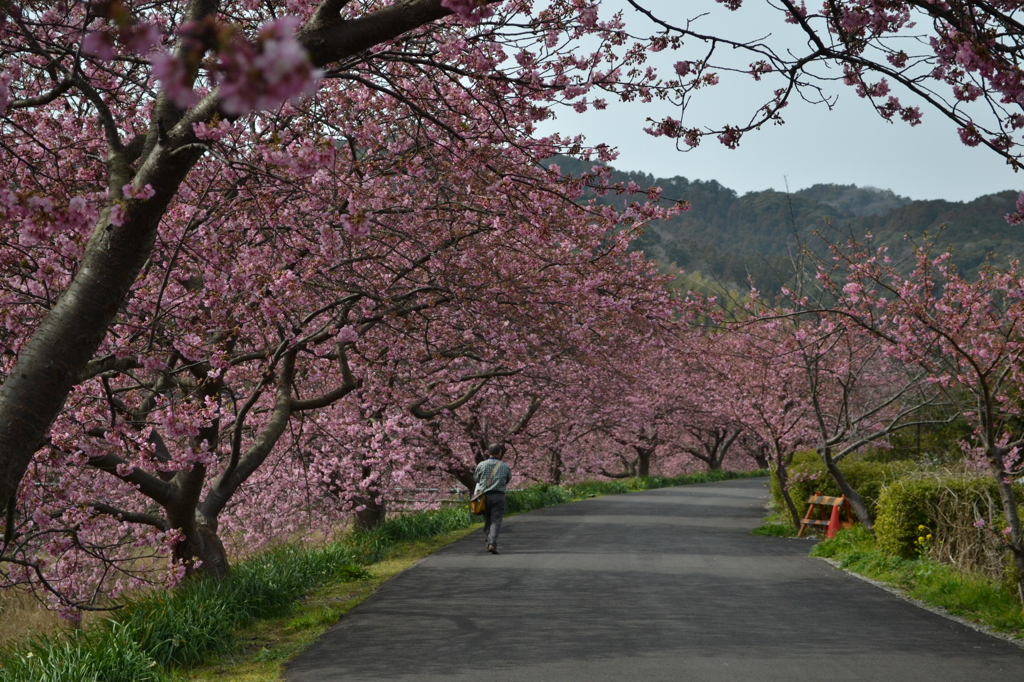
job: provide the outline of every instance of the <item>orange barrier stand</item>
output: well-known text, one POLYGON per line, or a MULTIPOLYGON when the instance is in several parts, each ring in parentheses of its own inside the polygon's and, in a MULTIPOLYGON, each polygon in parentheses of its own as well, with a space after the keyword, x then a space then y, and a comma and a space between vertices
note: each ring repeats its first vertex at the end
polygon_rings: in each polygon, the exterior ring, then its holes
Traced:
POLYGON ((851 528, 853 524, 853 514, 849 503, 844 496, 836 497, 824 496, 817 492, 808 499, 808 508, 799 530, 797 537, 802 537, 809 526, 826 526, 826 538, 833 538, 840 528, 851 528), (845 510, 846 520, 841 519, 841 510, 845 510), (818 519, 813 518, 816 509, 818 513, 818 519))

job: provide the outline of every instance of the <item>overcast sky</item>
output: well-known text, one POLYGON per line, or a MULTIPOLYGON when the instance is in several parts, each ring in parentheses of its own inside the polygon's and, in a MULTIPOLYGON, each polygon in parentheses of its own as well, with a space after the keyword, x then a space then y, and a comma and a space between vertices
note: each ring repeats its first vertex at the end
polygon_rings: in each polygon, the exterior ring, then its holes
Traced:
MULTIPOLYGON (((617 148, 620 156, 612 165, 620 169, 644 171, 658 177, 684 176, 689 179, 715 180, 741 193, 772 188, 797 190, 819 183, 851 184, 884 188, 914 199, 944 199, 961 202, 1001 190, 1024 190, 1024 173, 1016 174, 991 150, 964 147, 951 124, 923 106, 924 123, 912 128, 901 121, 890 125, 849 87, 836 83, 830 85, 830 92, 839 98, 833 110, 795 100, 785 111, 786 124, 746 134, 737 150, 729 150, 712 138, 706 138, 698 148, 684 153, 676 151, 673 141, 647 136, 642 130, 647 118, 659 119, 674 111, 669 104, 610 104, 606 111, 591 110, 582 115, 565 109, 541 131, 585 134, 589 143, 605 142, 617 148)), ((761 0, 748 0, 736 14, 709 0, 647 0, 652 7, 660 7, 665 17, 678 21, 706 9, 710 13, 700 28, 706 32, 729 32, 730 36, 751 38, 771 32, 777 48, 788 43, 799 49, 800 36, 761 0)), ((732 76, 694 100, 695 106, 687 112, 688 122, 714 126, 746 122, 755 108, 766 101, 765 93, 748 77, 732 76)), ((624 10, 627 27, 636 35, 652 35, 654 27, 631 8, 624 10)), ((669 70, 676 60, 697 56, 697 52, 671 54, 667 51, 656 56, 660 68, 669 70)), ((602 7, 625 7, 623 0, 602 0, 602 7)), ((912 96, 897 93, 905 105, 912 103, 912 96)))

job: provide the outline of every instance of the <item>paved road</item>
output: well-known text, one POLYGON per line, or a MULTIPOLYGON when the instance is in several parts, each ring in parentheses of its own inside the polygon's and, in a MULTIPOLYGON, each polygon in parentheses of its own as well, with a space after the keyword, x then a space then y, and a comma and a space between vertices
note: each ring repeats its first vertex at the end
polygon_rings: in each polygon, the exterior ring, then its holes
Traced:
POLYGON ((605 497, 508 518, 501 539, 502 555, 486 555, 479 532, 451 545, 385 584, 376 595, 348 614, 311 649, 288 666, 287 679, 296 682, 328 681, 363 682, 596 682, 841 681, 1024 682, 1024 650, 925 611, 808 556, 808 542, 748 535, 762 516, 766 493, 763 480, 750 479, 605 497))

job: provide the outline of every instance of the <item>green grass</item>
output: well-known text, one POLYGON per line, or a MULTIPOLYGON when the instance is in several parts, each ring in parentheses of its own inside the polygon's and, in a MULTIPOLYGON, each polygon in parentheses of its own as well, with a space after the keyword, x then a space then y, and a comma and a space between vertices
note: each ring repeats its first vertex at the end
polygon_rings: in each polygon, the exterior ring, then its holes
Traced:
POLYGON ((909 596, 953 614, 1015 637, 1024 637, 1024 613, 1014 587, 994 583, 986 578, 959 573, 954 567, 925 558, 907 558, 888 556, 879 550, 874 536, 861 526, 856 526, 852 529, 841 531, 835 538, 821 542, 812 549, 811 555, 836 560, 841 568, 896 587, 909 596))
MULTIPOLYGON (((47 682, 51 680, 82 682, 155 682, 190 675, 185 671, 243 650, 246 664, 268 663, 274 670, 281 660, 292 657, 391 574, 386 570, 374 577, 366 569, 397 553, 431 552, 478 523, 463 504, 454 507, 396 517, 369 531, 352 533, 342 541, 315 548, 290 545, 269 550, 236 565, 227 580, 192 579, 171 590, 140 593, 124 601, 124 607, 106 621, 70 635, 50 638, 42 637, 0 651, 0 682, 47 682), (287 637, 267 637, 265 624, 293 633, 287 637), (245 639, 270 642, 254 649, 245 639), (322 597, 304 605, 303 598, 319 593, 322 597)), ((509 515, 596 496, 764 475, 764 472, 711 472, 671 478, 654 477, 606 482, 590 481, 568 486, 541 485, 509 492, 506 503, 509 515)), ((251 678, 238 674, 237 679, 269 679, 262 672, 251 678)))
POLYGON ((36 682, 162 682, 167 677, 157 662, 138 643, 127 628, 116 623, 109 627, 87 631, 77 631, 61 637, 37 637, 17 649, 0 654, 0 681, 29 680, 36 682))
POLYGON ((788 513, 779 511, 774 511, 765 518, 763 524, 750 532, 754 535, 776 537, 797 537, 798 529, 794 528, 788 513))
POLYGON ((796 537, 797 532, 793 527, 791 523, 766 523, 753 529, 750 534, 754 535, 776 537, 796 537))

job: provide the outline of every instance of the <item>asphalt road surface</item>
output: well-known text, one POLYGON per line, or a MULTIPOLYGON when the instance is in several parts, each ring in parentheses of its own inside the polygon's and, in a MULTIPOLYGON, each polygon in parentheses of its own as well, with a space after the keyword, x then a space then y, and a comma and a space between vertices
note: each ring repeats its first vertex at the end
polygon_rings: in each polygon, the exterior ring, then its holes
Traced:
POLYGON ((480 531, 447 547, 385 584, 375 595, 349 613, 314 646, 287 666, 287 679, 296 682, 430 682, 780 681, 1024 682, 1024 649, 978 632, 913 605, 807 555, 808 541, 750 536, 764 514, 765 479, 748 479, 604 497, 507 518, 500 540, 501 555, 486 555, 480 531))

